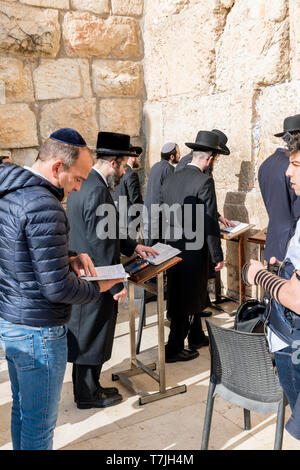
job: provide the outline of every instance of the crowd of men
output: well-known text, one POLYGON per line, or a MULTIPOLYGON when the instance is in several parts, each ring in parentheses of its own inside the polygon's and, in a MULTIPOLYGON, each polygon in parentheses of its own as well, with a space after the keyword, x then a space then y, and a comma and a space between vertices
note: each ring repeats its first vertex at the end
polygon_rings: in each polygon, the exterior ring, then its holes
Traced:
MULTIPOLYGON (((199 356, 199 349, 209 344, 202 328, 201 318, 212 314, 206 310, 210 303, 207 285, 209 277, 223 268, 224 261, 220 237, 220 223, 229 226, 235 224, 218 213, 213 168, 217 158, 228 158, 227 136, 218 129, 199 131, 194 142, 185 142, 191 152, 181 158, 177 142, 168 142, 161 148, 161 160, 151 167, 143 199, 138 173, 143 149, 132 145, 127 134, 99 131, 94 158, 83 137, 76 130, 65 128, 54 131, 41 146, 36 160, 31 168, 17 166, 9 159, 0 163, 0 339, 7 359, 13 399, 12 407, 11 430, 14 449, 52 449, 53 434, 57 419, 61 390, 67 362, 73 363, 72 381, 75 402, 78 409, 103 408, 121 403, 122 397, 117 387, 102 387, 101 382, 102 365, 111 358, 119 301, 126 300, 127 292, 123 279, 89 282, 81 278, 83 274, 96 277, 95 267, 119 264, 121 254, 131 257, 134 253, 143 258, 159 254, 152 246, 159 241, 180 249, 182 261, 167 271, 167 316, 170 321, 170 331, 165 349, 167 363, 193 360, 199 356), (65 199, 67 203, 65 211, 61 203, 65 199)), ((280 264, 278 274, 270 273, 262 263, 251 259, 247 273, 247 283, 262 286, 271 300, 272 307, 265 319, 270 349, 274 354, 280 382, 286 393, 292 412, 287 428, 292 435, 300 440, 300 369, 293 359, 295 344, 300 338, 300 223, 298 219, 300 211, 300 115, 285 118, 283 132, 275 135, 284 139, 284 145, 260 165, 259 182, 263 199, 269 216, 265 255, 268 265, 280 264)))

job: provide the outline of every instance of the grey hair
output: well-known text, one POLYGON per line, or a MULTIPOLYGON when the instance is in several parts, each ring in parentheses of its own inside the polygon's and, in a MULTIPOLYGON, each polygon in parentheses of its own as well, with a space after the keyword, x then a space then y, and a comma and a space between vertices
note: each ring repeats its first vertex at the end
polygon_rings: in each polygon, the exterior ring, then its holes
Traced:
POLYGON ((83 147, 74 146, 53 140, 49 138, 41 145, 36 161, 40 160, 43 162, 48 161, 54 158, 61 159, 63 164, 66 169, 68 169, 73 166, 76 162, 79 156, 80 150, 83 147))
POLYGON ((209 151, 203 152, 205 151, 193 151, 193 159, 195 159, 197 161, 204 160, 202 159, 207 159, 211 157, 211 152, 209 151))

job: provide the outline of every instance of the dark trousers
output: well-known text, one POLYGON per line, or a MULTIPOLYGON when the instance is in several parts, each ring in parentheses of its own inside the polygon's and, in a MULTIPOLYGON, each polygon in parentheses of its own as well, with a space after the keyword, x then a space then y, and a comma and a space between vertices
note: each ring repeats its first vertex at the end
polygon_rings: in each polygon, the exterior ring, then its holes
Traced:
POLYGON ((187 336, 190 343, 197 344, 203 337, 204 333, 202 327, 201 318, 200 314, 184 315, 180 312, 176 311, 177 312, 169 312, 170 318, 171 318, 170 325, 170 331, 167 345, 166 346, 166 353, 170 355, 176 354, 184 349, 184 341, 187 336))
POLYGON ((86 365, 77 364, 73 364, 72 376, 73 386, 73 391, 75 400, 79 400, 95 398, 100 385, 99 380, 102 366, 86 365))

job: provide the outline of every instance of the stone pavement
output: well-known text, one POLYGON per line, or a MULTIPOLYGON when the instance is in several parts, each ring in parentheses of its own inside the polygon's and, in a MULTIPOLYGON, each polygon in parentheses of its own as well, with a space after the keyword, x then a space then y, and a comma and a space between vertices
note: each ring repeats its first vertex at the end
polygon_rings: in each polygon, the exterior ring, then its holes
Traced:
MULTIPOLYGON (((119 387, 124 399, 118 406, 104 409, 78 410, 73 401, 70 363, 68 365, 64 381, 58 421, 54 439, 54 449, 74 450, 196 450, 200 448, 204 416, 209 382, 210 366, 209 348, 200 349, 200 356, 194 360, 166 365, 167 386, 187 384, 187 392, 139 407, 138 397, 133 395, 118 382, 112 382, 119 387)), ((272 450, 274 441, 276 418, 274 414, 263 415, 251 413, 252 430, 243 431, 243 410, 216 396, 209 447, 211 450, 272 450)), ((120 311, 116 332, 114 348, 111 360, 105 364, 102 386, 112 386, 111 374, 125 370, 129 367, 129 342, 128 311, 124 305, 120 311)), ((11 395, 6 363, 2 361, 0 371, 0 450, 11 449, 10 422, 11 395)), ((141 360, 145 363, 155 362, 157 355, 157 330, 155 310, 156 304, 151 302, 147 307, 147 321, 143 331, 141 360)), ((147 375, 143 374, 133 378, 134 384, 144 390, 151 392, 157 391, 157 383, 147 375)), ((214 310, 213 321, 222 326, 229 327, 233 325, 233 317, 224 311, 214 310)), ((284 431, 283 450, 300 450, 300 443, 284 431)), ((236 308, 236 303, 230 302, 221 306, 229 312, 236 308)), ((288 406, 286 412, 286 421, 290 415, 288 406)), ((169 328, 165 326, 165 337, 169 328)))

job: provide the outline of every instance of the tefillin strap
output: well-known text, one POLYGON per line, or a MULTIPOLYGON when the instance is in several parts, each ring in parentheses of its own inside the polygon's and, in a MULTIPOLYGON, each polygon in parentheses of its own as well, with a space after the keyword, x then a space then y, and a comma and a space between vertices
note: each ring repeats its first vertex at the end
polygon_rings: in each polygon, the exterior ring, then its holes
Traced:
POLYGON ((259 285, 269 294, 271 298, 274 298, 276 302, 280 303, 278 297, 279 292, 282 287, 282 286, 288 281, 281 278, 280 278, 276 275, 269 272, 265 269, 260 269, 256 274, 254 279, 254 283, 255 285, 259 285))

